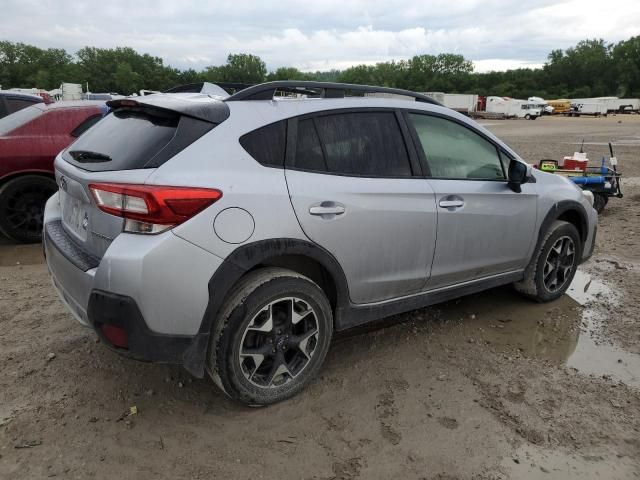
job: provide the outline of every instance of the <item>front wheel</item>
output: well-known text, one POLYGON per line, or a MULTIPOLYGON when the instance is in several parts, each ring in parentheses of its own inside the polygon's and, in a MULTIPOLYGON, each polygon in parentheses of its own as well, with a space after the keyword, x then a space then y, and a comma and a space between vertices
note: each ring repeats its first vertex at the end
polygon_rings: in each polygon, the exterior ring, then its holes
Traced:
POLYGON ((531 115, 530 114, 526 114, 524 118, 527 120, 530 120, 531 119, 531 115))
POLYGON ((597 212, 599 214, 603 211, 608 202, 609 197, 603 194, 597 193, 595 194, 594 195, 594 202, 593 206, 594 208, 597 212))
POLYGON ((44 210, 46 202, 57 190, 57 185, 52 178, 36 175, 27 175, 11 179, 0 188, 0 231, 13 240, 25 243, 39 242, 42 237, 44 210))
POLYGON ((207 365, 209 372, 216 383, 232 398, 247 405, 258 406, 272 404, 289 398, 303 389, 318 373, 328 351, 333 331, 332 311, 329 302, 320 287, 308 278, 291 271, 279 268, 265 268, 251 273, 237 286, 221 312, 221 316, 212 335, 207 365))
POLYGON ((539 249, 525 271, 525 278, 521 281, 514 284, 517 291, 539 302, 548 302, 556 299, 563 295, 570 285, 576 272, 582 253, 582 242, 578 231, 575 226, 565 221, 555 220, 548 230, 539 249))

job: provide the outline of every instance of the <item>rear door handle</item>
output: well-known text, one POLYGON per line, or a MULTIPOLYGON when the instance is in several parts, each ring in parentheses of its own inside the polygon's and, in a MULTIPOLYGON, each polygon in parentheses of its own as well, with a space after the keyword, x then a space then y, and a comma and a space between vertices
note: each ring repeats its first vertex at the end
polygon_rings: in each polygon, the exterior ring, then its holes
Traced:
POLYGON ((339 215, 344 214, 346 210, 344 206, 340 204, 333 202, 325 201, 318 205, 311 206, 309 209, 309 213, 316 216, 335 215, 339 215))

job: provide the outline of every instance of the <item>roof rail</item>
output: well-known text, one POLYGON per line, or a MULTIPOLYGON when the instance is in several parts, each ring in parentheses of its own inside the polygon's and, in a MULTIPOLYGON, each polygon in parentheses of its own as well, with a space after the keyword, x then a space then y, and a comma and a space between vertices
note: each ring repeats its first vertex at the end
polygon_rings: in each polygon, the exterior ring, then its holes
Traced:
POLYGON ((442 105, 432 98, 423 94, 401 89, 375 86, 328 82, 306 81, 274 81, 255 85, 239 91, 225 99, 225 101, 258 100, 272 100, 277 91, 312 95, 322 98, 344 98, 347 91, 367 93, 382 93, 393 94, 411 97, 418 101, 438 105, 442 105))

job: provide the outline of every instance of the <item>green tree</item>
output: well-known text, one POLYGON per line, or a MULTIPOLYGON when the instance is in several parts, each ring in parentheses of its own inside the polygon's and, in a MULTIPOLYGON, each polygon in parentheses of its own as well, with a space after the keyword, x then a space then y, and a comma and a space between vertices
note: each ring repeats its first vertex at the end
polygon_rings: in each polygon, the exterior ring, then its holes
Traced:
POLYGON ((627 40, 619 42, 613 49, 612 54, 612 61, 615 66, 615 73, 619 83, 617 91, 621 96, 631 97, 640 95, 640 36, 636 36, 627 40))
POLYGON ((270 73, 266 76, 266 81, 285 80, 310 80, 312 75, 302 72, 294 67, 281 67, 270 73))

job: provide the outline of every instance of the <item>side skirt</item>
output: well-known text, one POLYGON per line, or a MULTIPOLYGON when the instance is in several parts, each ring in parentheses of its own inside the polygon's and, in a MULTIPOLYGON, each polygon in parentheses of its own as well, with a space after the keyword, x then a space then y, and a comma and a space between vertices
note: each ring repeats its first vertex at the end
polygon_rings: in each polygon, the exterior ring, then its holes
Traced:
POLYGON ((394 315, 418 309, 500 286, 522 280, 525 271, 508 272, 454 286, 446 287, 394 300, 374 304, 360 305, 351 304, 346 308, 338 310, 336 317, 336 330, 341 331, 394 315))

